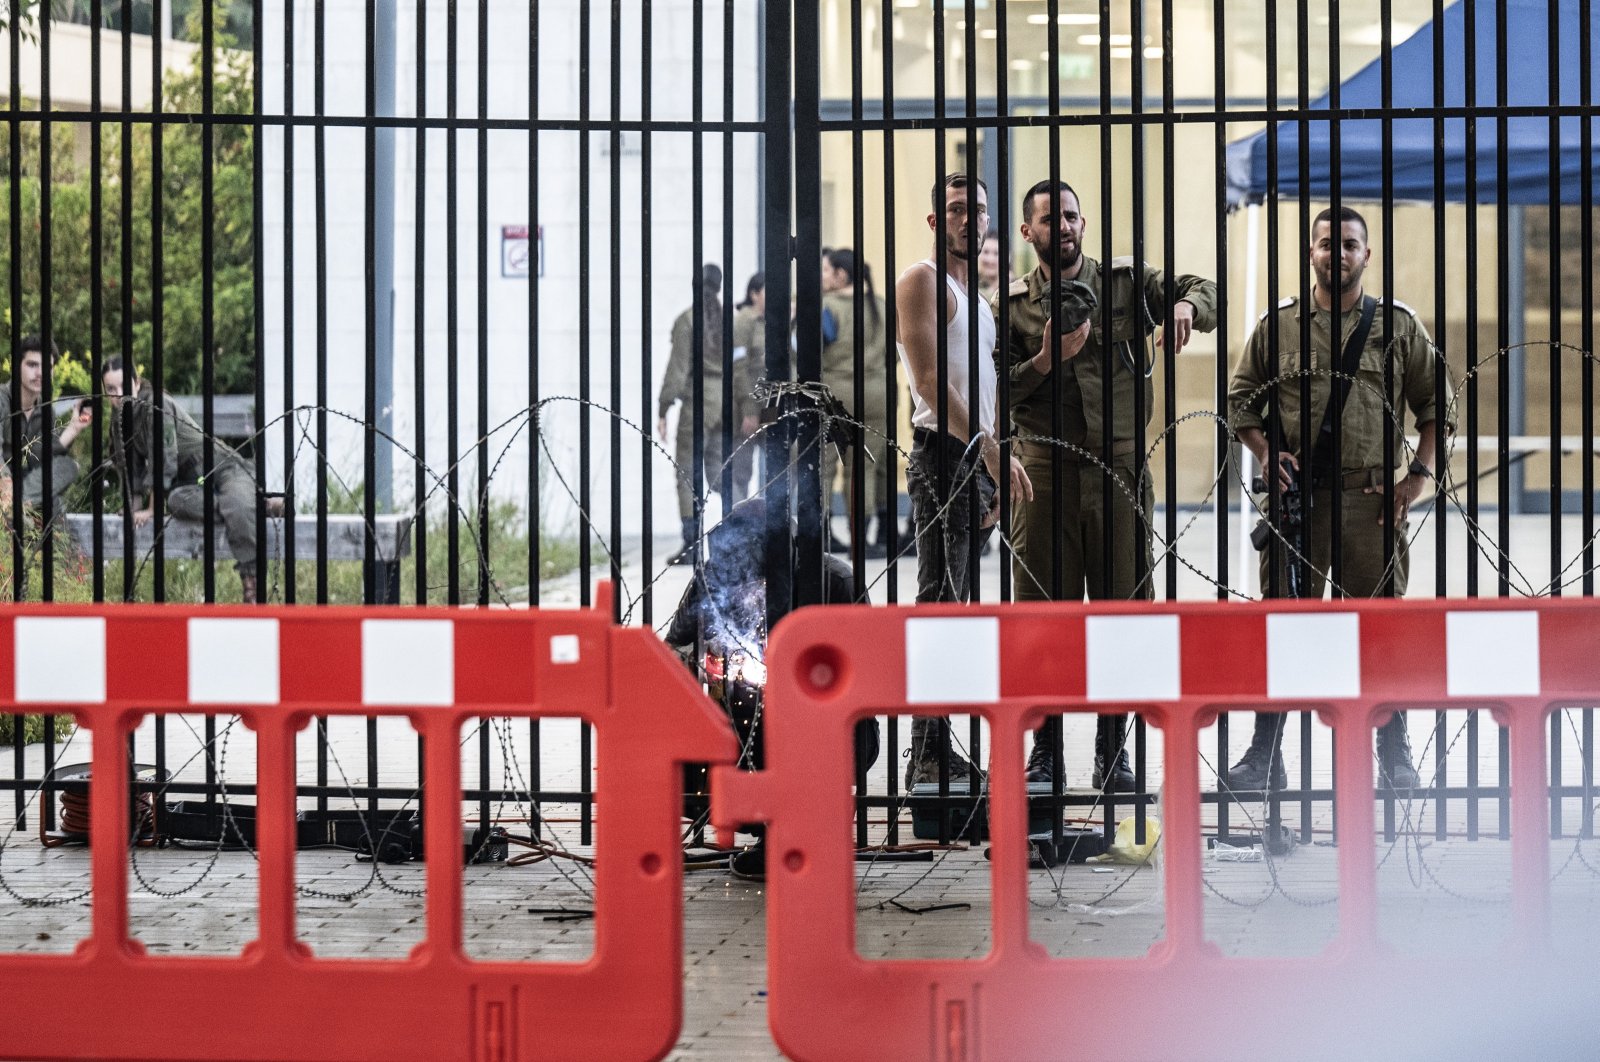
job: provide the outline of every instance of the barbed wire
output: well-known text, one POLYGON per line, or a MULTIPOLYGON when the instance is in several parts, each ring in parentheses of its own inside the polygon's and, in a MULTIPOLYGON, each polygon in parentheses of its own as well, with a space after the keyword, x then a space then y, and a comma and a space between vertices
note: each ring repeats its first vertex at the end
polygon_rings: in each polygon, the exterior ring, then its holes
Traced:
MULTIPOLYGON (((690 484, 699 532, 693 543, 697 554, 715 526, 704 519, 713 492, 691 482, 691 470, 679 467, 666 446, 654 439, 647 426, 598 402, 567 396, 551 396, 504 418, 480 438, 461 448, 456 460, 440 470, 428 464, 404 440, 371 426, 348 412, 324 406, 298 405, 275 416, 248 440, 257 445, 282 427, 293 431, 295 467, 310 451, 346 493, 353 495, 357 486, 346 481, 313 432, 313 418, 320 414, 336 417, 378 437, 417 467, 422 482, 415 508, 420 512, 442 502, 451 518, 471 524, 475 515, 464 500, 449 490, 449 479, 493 444, 498 446, 487 478, 493 483, 506 461, 514 455, 519 441, 531 430, 546 468, 577 513, 582 533, 596 526, 593 516, 581 503, 581 496, 566 476, 545 424, 544 411, 553 404, 573 404, 585 415, 596 412, 615 421, 618 429, 645 438, 652 452, 668 461, 677 481, 690 484), (504 433, 504 443, 495 442, 504 433)), ((764 492, 784 477, 792 476, 806 460, 816 460, 816 447, 824 445, 834 421, 839 420, 861 435, 864 447, 868 438, 883 454, 902 461, 910 456, 887 431, 858 419, 833 413, 818 398, 827 390, 819 384, 770 383, 758 397, 776 403, 789 393, 816 403, 816 408, 782 409, 756 432, 739 440, 717 469, 707 468, 708 478, 720 483, 745 447, 763 445, 765 433, 789 422, 814 421, 819 425, 812 445, 792 448, 788 464, 768 471, 757 490, 764 492)), ((1600 537, 1600 532, 1584 541, 1576 555, 1562 563, 1549 583, 1541 587, 1526 575, 1502 543, 1494 541, 1460 498, 1460 485, 1454 482, 1449 470, 1459 437, 1452 431, 1441 461, 1436 503, 1425 508, 1406 540, 1415 542, 1429 521, 1439 516, 1441 505, 1462 517, 1478 555, 1500 566, 1514 579, 1513 591, 1525 596, 1544 596, 1593 573, 1594 566, 1572 573, 1600 537)), ((1229 598, 1254 599, 1250 594, 1214 578, 1179 552, 1179 544, 1214 503, 1225 482, 1235 481, 1257 515, 1266 518, 1268 509, 1247 489, 1241 464, 1231 454, 1220 464, 1193 513, 1169 543, 1155 526, 1154 515, 1144 504, 1140 493, 1113 474, 1110 481, 1122 492, 1141 525, 1149 530, 1152 541, 1162 545, 1137 589, 1141 593, 1148 592, 1159 566, 1176 562, 1229 598)), ((947 498, 927 526, 918 529, 897 556, 890 558, 864 589, 868 593, 888 576, 889 569, 913 548, 924 548, 923 539, 943 524, 957 506, 965 504, 967 489, 978 472, 977 461, 964 460, 947 498)), ((604 536, 594 537, 603 555, 620 575, 618 586, 624 623, 632 620, 639 606, 670 571, 665 566, 653 573, 643 573, 647 580, 635 588, 629 586, 624 558, 604 536)), ((1352 388, 1363 387, 1379 404, 1389 422, 1398 423, 1401 418, 1388 398, 1358 374, 1346 374, 1338 370, 1292 370, 1279 374, 1252 394, 1252 401, 1270 388, 1287 386, 1307 375, 1335 380, 1349 380, 1352 388)), ((1180 427, 1198 420, 1210 421, 1231 436, 1233 432, 1227 416, 1208 410, 1194 410, 1172 419, 1152 439, 1143 456, 1143 467, 1150 468, 1162 447, 1170 445, 1180 427)), ((1114 470, 1101 454, 1063 439, 1018 432, 1004 441, 1012 445, 1021 442, 1057 448, 1079 463, 1095 466, 1109 476, 1114 470)), ((501 605, 513 604, 495 575, 487 541, 466 534, 462 539, 471 559, 476 559, 488 589, 501 605)), ((1485 359, 1464 375, 1452 393, 1449 409, 1457 409, 1470 383, 1515 347, 1507 347, 1485 359)), ((1019 574, 1042 588, 1043 582, 1025 561, 1008 535, 1001 533, 1000 542, 1019 574)), ((1269 519, 1266 525, 1286 555, 1309 565, 1312 561, 1269 519)), ((518 784, 503 788, 516 791, 518 811, 525 794, 536 811, 538 806, 518 763, 506 776, 518 784)), ((1595 869, 1583 854, 1581 836, 1558 875, 1576 860, 1595 873, 1595 869)), ((1592 362, 1595 356, 1567 344, 1526 343, 1518 347, 1548 346, 1577 354, 1592 362)), ((752 747, 755 727, 741 745, 740 758, 747 763, 752 747)), ((1405 432, 1400 434, 1403 456, 1412 457, 1416 452, 1405 432)), ((157 545, 141 557, 138 575, 160 549, 157 545)), ((375 863, 369 882, 357 894, 371 888, 382 875, 375 863)), ((355 792, 341 764, 340 774, 354 800, 355 792)), ((1387 577, 1398 560, 1397 550, 1389 555, 1387 577)), ((694 833, 706 821, 703 814, 685 833, 694 833)), ((1344 587, 1329 579, 1334 595, 1344 595, 1344 587)), ((273 557, 275 574, 283 569, 281 554, 273 557)), ((224 730, 221 760, 226 761, 226 737, 231 727, 224 730)), ((511 748, 504 733, 500 738, 503 755, 511 748)), ((0 887, 18 898, 0 875, 0 887)), ((36 557, 41 545, 33 542, 30 557, 36 557)), ((1058 904, 1063 894, 1058 882, 1054 888, 1058 904)), ((694 668, 703 682, 707 677, 696 662, 694 668)), ((904 795, 896 814, 903 810, 910 793, 904 795)), ((292 467, 287 474, 292 497, 293 475, 292 467)), ((1275 873, 1272 888, 1283 891, 1275 873)), ((1444 357, 1435 346, 1434 354, 1443 365, 1444 357)), ((753 644, 744 648, 759 652, 761 647, 753 644)), ((573 885, 583 891, 586 886, 574 880, 573 885)), ((232 819, 224 801, 224 815, 232 819)), ((165 528, 156 529, 158 540, 165 528)), ((1395 850, 1392 844, 1384 860, 1395 850)), ((1408 800, 1405 814, 1411 814, 1408 800)))

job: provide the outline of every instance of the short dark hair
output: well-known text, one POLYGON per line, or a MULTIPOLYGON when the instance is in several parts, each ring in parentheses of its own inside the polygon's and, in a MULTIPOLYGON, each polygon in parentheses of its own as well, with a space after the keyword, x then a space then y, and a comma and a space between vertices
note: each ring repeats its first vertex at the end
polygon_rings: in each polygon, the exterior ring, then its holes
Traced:
POLYGON ((1036 196, 1054 193, 1058 195, 1063 192, 1071 193, 1081 206, 1081 199, 1071 185, 1062 180, 1054 180, 1044 179, 1035 184, 1023 195, 1022 206, 1024 220, 1031 220, 1031 206, 1036 196))
MULTIPOLYGON (((126 363, 121 355, 113 355, 103 360, 101 372, 102 376, 114 371, 126 371, 125 375, 134 380, 137 380, 137 371, 130 363, 126 363)), ((125 386, 131 381, 125 378, 124 384, 125 386)))
MULTIPOLYGON (((948 190, 957 188, 964 189, 968 187, 969 177, 965 172, 954 172, 946 175, 943 179, 936 181, 932 188, 931 199, 932 208, 935 213, 940 212, 945 203, 948 190)), ((988 191, 986 184, 981 178, 972 178, 972 182, 987 195, 988 191)))
MULTIPOLYGON (((44 354, 45 347, 42 338, 37 334, 30 334, 23 337, 16 348, 14 363, 20 363, 27 353, 36 351, 44 354)), ((59 350, 53 339, 50 345, 49 357, 53 361, 59 357, 59 350)))
MULTIPOLYGON (((1369 240, 1369 229, 1365 218, 1356 210, 1348 206, 1341 206, 1339 213, 1341 229, 1345 222, 1353 222, 1361 225, 1363 240, 1369 240)), ((1333 212, 1331 207, 1323 210, 1314 219, 1312 227, 1313 232, 1317 224, 1326 223, 1332 224, 1333 212)))

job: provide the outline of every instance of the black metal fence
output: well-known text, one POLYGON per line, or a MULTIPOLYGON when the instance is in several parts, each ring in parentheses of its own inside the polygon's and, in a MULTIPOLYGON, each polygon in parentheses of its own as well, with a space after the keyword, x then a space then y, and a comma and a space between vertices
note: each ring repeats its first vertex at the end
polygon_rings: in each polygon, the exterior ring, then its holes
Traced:
MULTIPOLYGON (((732 649, 751 650, 786 611, 827 597, 826 554, 843 531, 853 597, 908 602, 914 571, 971 570, 971 598, 1283 595, 1321 566, 1340 593, 1356 550, 1377 551, 1383 574, 1361 593, 1398 593, 1398 543, 1416 562, 1408 593, 1532 595, 1594 592, 1595 507, 1592 12, 1588 1, 1332 4, 979 2, 495 4, 254 5, 248 19, 209 1, 190 13, 193 47, 148 30, 171 22, 160 0, 126 18, 95 0, 63 22, 16 16, 6 28, 5 292, 11 349, 35 332, 48 351, 35 395, 12 362, 9 409, 90 396, 91 414, 68 450, 77 467, 41 460, 29 499, 23 418, 8 420, 7 591, 11 599, 590 604, 597 579, 616 581, 618 619, 667 627, 679 585, 714 583, 721 516, 746 491, 764 498, 764 619, 732 633, 732 649), (1253 332, 1273 371, 1257 391, 1269 465, 1319 451, 1312 409, 1380 396, 1376 428, 1331 417, 1331 468, 1377 495, 1381 517, 1352 541, 1345 490, 1324 490, 1332 522, 1288 529, 1282 493, 1253 494, 1228 394, 1253 332), (1361 207, 1379 355, 1350 372, 1315 354, 1316 336, 1357 327, 1359 304, 1305 314, 1321 288, 1310 253, 1322 208, 1361 207), (1031 379, 1035 318, 1063 319, 1068 256, 1034 272, 1062 213, 1022 194, 1038 181, 1068 181, 1100 283, 1083 362, 1031 379), (991 402, 979 381, 994 363, 995 560, 985 560, 978 446, 948 429, 991 402), (951 174, 984 183, 1000 278, 983 301, 983 225, 955 229, 939 198, 951 174), (932 346, 897 352, 918 259, 934 251, 937 313, 932 346), (910 525, 905 461, 925 446, 934 508, 910 525), (1411 327, 1430 396, 1409 395, 1394 343, 1411 327), (115 406, 106 388, 115 355, 119 390, 150 387, 149 424, 115 406), (930 424, 912 432, 916 358, 931 364, 930 424), (1263 589, 1246 536, 1258 518, 1267 526, 1263 589), (1015 456, 1044 502, 1026 506, 1006 468, 1015 456), (1115 261, 1126 256, 1139 304, 1118 300, 1115 261), (249 422, 232 436, 224 425, 233 395, 246 396, 249 422), (196 395, 192 434, 163 396, 196 395), (763 273, 765 314, 735 308, 763 273), (1184 327, 1188 304, 1199 327, 1184 351, 1165 338, 1184 327), (677 332, 680 394, 662 401, 677 332), (1365 465, 1340 459, 1382 436, 1365 465), (231 553, 245 579, 217 578, 231 553), (998 350, 979 347, 991 312, 998 350)), ((861 823, 908 800, 898 781, 907 727, 889 722, 882 789, 861 774, 861 823)), ((1050 800, 1099 807, 1109 831, 1117 802, 1065 782, 1084 749, 1054 749, 1050 800)), ((1593 837, 1593 718, 1581 711, 1581 780, 1555 776, 1593 837)), ((18 741, 9 780, 19 821, 38 787, 18 741)), ((1142 720, 1107 753, 1132 750, 1140 791, 1151 790, 1142 720)), ((1500 777, 1449 782, 1468 802, 1506 794, 1500 777)), ((588 809, 590 743, 583 739, 580 802, 588 809)), ((703 623, 685 651, 698 667, 706 649, 703 623)), ((977 719, 959 741, 982 762, 977 719)))

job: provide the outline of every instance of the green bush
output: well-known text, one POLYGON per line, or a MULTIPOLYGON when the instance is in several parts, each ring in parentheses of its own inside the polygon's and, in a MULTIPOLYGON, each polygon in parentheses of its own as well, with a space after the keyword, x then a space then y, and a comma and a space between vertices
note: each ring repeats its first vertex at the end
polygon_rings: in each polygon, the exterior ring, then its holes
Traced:
MULTIPOLYGON (((16 744, 16 724, 19 719, 23 721, 23 745, 44 742, 46 716, 36 715, 19 716, 13 715, 0 715, 0 746, 11 746, 16 744)), ((75 723, 71 715, 58 715, 53 717, 55 736, 59 739, 69 735, 75 730, 75 723)))

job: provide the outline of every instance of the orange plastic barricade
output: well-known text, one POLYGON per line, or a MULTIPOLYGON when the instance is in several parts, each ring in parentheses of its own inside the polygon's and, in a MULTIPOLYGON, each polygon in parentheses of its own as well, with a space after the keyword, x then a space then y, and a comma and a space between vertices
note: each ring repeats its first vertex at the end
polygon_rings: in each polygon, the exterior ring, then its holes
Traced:
MULTIPOLYGON (((0 710, 71 712, 93 731, 92 835, 92 935, 71 956, 0 955, 5 1017, 0 1023, 0 1056, 15 1059, 329 1060, 518 1062, 536 1059, 652 1059, 665 1055, 677 1037, 682 1011, 682 872, 680 826, 683 762, 733 763, 737 749, 732 728, 652 631, 612 625, 609 586, 593 609, 581 611, 133 606, 19 606, 0 609, 0 710), (595 944, 590 960, 579 963, 472 962, 462 954, 462 874, 459 858, 427 860, 427 937, 405 961, 319 960, 296 940, 294 863, 295 733, 313 715, 405 715, 425 739, 425 787, 429 794, 459 793, 459 733, 466 719, 499 714, 580 717, 597 727, 597 801, 607 818, 597 838, 595 944), (258 736, 259 937, 237 957, 188 958, 148 955, 127 936, 127 735, 147 712, 238 712, 258 736), (70 1020, 47 1019, 70 997, 70 1020)), ((424 842, 429 854, 461 851, 460 802, 446 797, 425 801, 424 842)))
POLYGON ((1468 1057, 1429 1051, 1491 1021, 1593 1022, 1600 960, 1564 969, 1548 943, 1548 852, 1544 728, 1551 708, 1600 703, 1600 606, 1592 600, 1388 601, 1325 605, 1309 602, 812 608, 795 613, 775 630, 770 646, 765 770, 716 769, 712 814, 718 823, 767 822, 770 1024, 779 1045, 793 1059, 937 1060, 1357 1057, 1332 1044, 1369 1044, 1363 1057, 1468 1057), (978 960, 865 960, 856 951, 851 725, 873 714, 977 712, 990 726, 993 950, 978 960), (1482 960, 1388 954, 1378 938, 1375 882, 1372 730, 1392 708, 1487 707, 1510 730, 1514 931, 1505 951, 1482 960), (1227 958, 1204 938, 1198 733, 1221 709, 1315 707, 1335 730, 1339 930, 1327 952, 1310 958, 1227 958), (1165 851, 1165 938, 1135 959, 1061 959, 1030 940, 1023 739, 1047 711, 1138 711, 1163 730, 1162 847, 1165 851))

